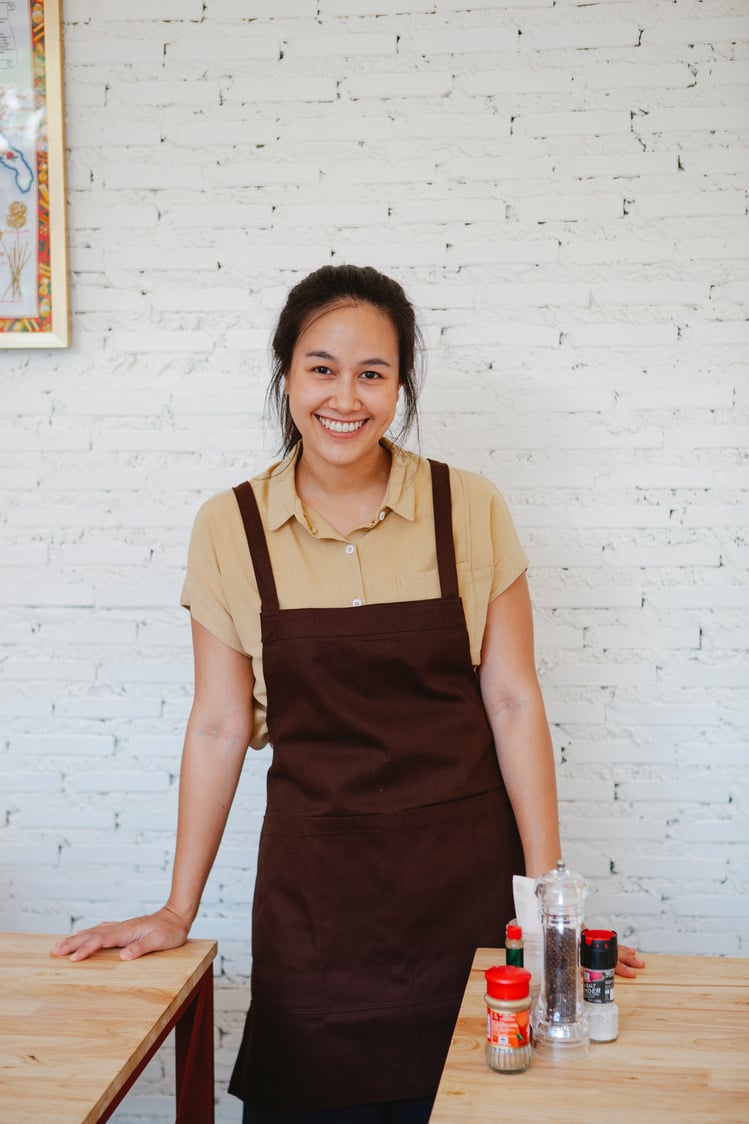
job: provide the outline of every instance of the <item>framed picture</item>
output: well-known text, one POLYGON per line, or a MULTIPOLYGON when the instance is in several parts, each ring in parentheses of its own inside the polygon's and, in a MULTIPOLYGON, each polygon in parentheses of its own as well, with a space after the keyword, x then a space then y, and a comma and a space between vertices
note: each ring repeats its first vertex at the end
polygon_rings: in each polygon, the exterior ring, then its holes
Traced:
POLYGON ((64 129, 62 70, 61 0, 0 0, 0 348, 65 347, 69 345, 68 272, 65 204, 64 129))

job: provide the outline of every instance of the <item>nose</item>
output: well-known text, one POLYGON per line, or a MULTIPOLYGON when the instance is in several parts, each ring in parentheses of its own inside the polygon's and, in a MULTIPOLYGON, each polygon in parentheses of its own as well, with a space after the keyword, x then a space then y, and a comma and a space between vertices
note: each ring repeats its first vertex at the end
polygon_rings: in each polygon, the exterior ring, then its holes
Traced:
POLYGON ((331 402, 340 413, 353 412, 359 407, 358 384, 355 375, 343 373, 335 381, 335 386, 331 402))

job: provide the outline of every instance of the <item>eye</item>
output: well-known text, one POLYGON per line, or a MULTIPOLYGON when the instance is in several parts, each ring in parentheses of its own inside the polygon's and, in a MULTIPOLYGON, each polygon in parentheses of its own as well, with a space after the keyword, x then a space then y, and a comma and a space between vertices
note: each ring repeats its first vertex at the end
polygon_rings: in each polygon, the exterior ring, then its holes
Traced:
POLYGON ((360 377, 368 381, 372 381, 378 379, 382 377, 380 373, 376 371, 370 370, 362 372, 360 377))
POLYGON ((329 368, 323 365, 319 365, 312 368, 313 373, 322 374, 329 374, 331 373, 329 368))

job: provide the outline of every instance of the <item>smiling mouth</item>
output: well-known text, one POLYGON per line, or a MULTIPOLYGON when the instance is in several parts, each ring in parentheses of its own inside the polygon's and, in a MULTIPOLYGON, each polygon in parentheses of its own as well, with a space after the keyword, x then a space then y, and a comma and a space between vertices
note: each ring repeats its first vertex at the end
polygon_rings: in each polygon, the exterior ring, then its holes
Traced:
POLYGON ((352 433, 357 431, 363 427, 366 423, 366 419, 347 422, 327 418, 321 415, 314 415, 322 426, 329 431, 337 433, 352 433))

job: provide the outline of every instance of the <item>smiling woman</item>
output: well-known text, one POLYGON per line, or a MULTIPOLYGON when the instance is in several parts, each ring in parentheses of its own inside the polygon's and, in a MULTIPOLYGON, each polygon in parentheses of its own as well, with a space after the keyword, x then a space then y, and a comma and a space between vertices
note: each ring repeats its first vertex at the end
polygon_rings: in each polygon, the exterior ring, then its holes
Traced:
POLYGON ((230 1089, 245 1102, 244 1120, 253 1124, 418 1124, 428 1118, 475 947, 499 945, 513 913, 512 876, 549 871, 560 855, 553 756, 534 660, 531 612, 524 572, 528 564, 503 499, 491 482, 408 452, 386 437, 402 405, 402 432, 416 420, 416 316, 400 285, 369 267, 322 268, 292 289, 276 329, 269 401, 279 413, 284 457, 262 474, 208 500, 195 519, 183 599, 193 618, 196 690, 183 750, 177 847, 170 898, 155 915, 84 931, 60 943, 55 953, 79 959, 102 947, 121 947, 128 958, 185 941, 222 834, 248 744, 273 746, 253 905, 252 1001, 230 1089))
POLYGON ((390 453, 381 443, 396 414, 400 385, 397 335, 389 316, 369 304, 341 304, 314 317, 299 336, 285 380, 290 415, 302 440, 303 453, 296 470, 297 493, 344 535, 366 521, 384 495, 390 468, 390 453))

